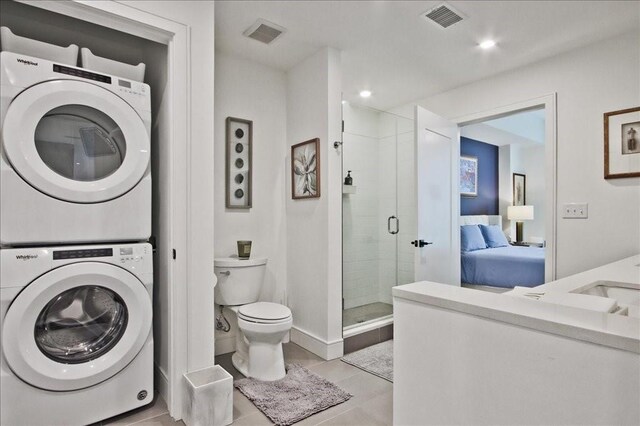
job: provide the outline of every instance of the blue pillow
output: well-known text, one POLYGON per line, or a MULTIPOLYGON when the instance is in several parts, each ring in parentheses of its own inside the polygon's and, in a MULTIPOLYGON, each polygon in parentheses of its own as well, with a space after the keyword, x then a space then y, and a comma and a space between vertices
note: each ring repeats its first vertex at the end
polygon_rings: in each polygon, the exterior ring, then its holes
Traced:
POLYGON ((483 236, 486 243, 489 248, 504 247, 509 246, 509 244, 504 233, 500 227, 501 226, 495 225, 486 226, 484 225, 479 225, 483 236))
POLYGON ((465 225, 461 227, 461 251, 465 252, 470 251, 478 250, 487 248, 487 246, 481 231, 478 225, 465 225))

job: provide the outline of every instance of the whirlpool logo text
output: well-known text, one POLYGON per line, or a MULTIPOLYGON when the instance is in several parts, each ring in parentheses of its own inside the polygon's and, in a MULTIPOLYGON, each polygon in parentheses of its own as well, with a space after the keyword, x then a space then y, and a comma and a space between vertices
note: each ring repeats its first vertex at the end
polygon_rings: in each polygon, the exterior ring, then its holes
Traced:
POLYGON ((24 63, 22 64, 29 65, 38 66, 38 63, 30 60, 20 59, 22 58, 17 58, 17 61, 20 63, 24 63))
POLYGON ((38 258, 38 255, 36 254, 28 254, 26 255, 16 255, 16 259, 25 261, 38 258))

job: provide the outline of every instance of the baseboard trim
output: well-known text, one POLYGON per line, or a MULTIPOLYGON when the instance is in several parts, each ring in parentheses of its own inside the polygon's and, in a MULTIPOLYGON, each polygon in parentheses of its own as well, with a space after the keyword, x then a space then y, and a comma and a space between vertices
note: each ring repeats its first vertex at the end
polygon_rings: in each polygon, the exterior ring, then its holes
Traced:
POLYGON ((293 326, 290 333, 290 338, 292 342, 317 355, 326 360, 335 359, 343 356, 343 338, 328 342, 310 333, 295 326, 293 326))
POLYGON ((228 353, 235 352, 235 346, 236 338, 235 333, 232 335, 227 335, 219 337, 215 339, 215 356, 216 356, 228 353))
POLYGON ((169 385, 167 376, 163 370, 156 364, 154 362, 154 381, 156 389, 161 397, 162 397, 169 408, 169 385))

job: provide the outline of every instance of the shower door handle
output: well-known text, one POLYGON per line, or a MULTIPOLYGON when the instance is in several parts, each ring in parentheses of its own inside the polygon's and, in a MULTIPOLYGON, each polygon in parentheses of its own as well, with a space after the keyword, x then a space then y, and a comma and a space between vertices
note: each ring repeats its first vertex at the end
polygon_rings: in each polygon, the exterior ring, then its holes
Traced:
POLYGON ((388 232, 393 235, 397 234, 399 231, 399 219, 395 216, 390 216, 388 219, 387 223, 388 227, 388 232), (396 224, 395 229, 395 231, 392 231, 391 228, 391 220, 394 219, 395 219, 396 224))

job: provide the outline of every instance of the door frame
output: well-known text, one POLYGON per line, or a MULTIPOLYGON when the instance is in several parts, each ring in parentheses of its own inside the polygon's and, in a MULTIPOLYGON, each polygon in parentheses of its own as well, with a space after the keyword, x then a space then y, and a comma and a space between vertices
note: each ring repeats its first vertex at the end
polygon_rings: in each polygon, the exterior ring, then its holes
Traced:
POLYGON ((471 114, 452 119, 459 127, 479 123, 491 119, 499 118, 519 112, 545 107, 545 191, 545 239, 546 243, 545 254, 545 282, 555 281, 557 274, 557 111, 557 93, 553 92, 549 94, 471 114))
MULTIPOLYGON (((199 324, 199 331, 189 327, 188 312, 201 312, 210 301, 199 298, 196 291, 189 293, 187 286, 189 282, 188 265, 190 254, 196 249, 194 241, 186 241, 191 230, 190 221, 197 199, 189 196, 190 183, 198 178, 191 173, 190 160, 192 143, 190 114, 191 104, 190 29, 187 25, 114 1, 91 1, 83 0, 59 1, 15 0, 21 3, 79 19, 167 45, 167 76, 166 99, 163 114, 172 119, 164 121, 166 140, 171 158, 165 163, 169 166, 161 172, 169 183, 163 195, 163 201, 167 201, 164 213, 169 219, 169 235, 160 235, 156 259, 166 264, 168 269, 169 303, 167 311, 169 330, 166 344, 168 348, 168 370, 166 374, 156 367, 155 385, 166 402, 171 416, 176 419, 182 418, 184 387, 183 374, 187 372, 192 358, 198 358, 198 353, 209 348, 194 337, 208 331, 205 326, 199 324), (175 252, 180 254, 174 257, 175 252)), ((210 359, 213 365, 213 349, 211 352, 210 359)))

